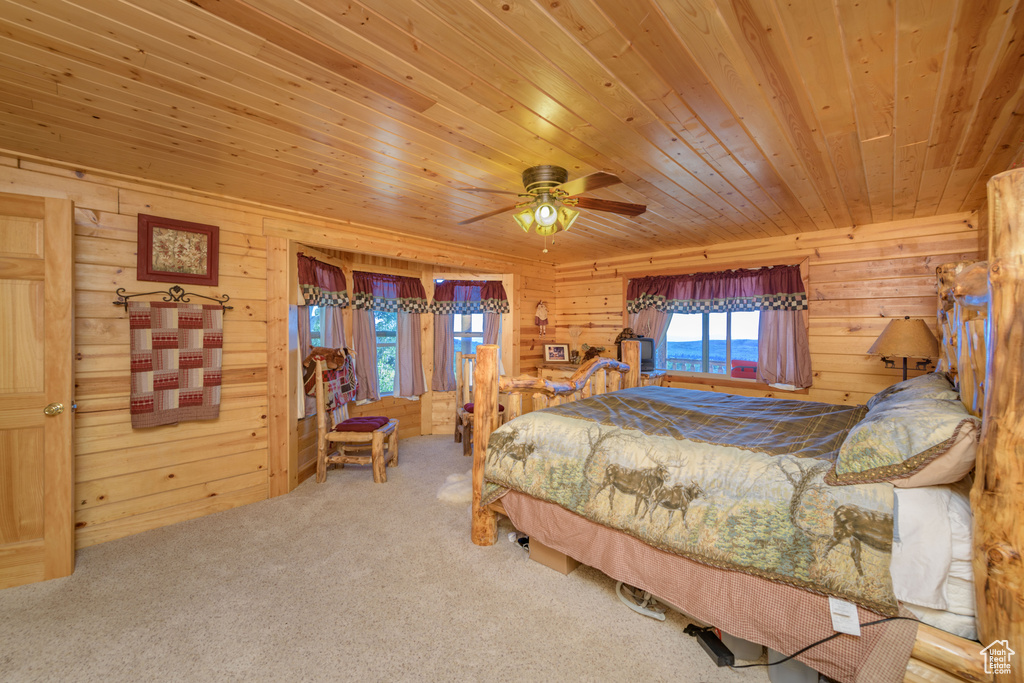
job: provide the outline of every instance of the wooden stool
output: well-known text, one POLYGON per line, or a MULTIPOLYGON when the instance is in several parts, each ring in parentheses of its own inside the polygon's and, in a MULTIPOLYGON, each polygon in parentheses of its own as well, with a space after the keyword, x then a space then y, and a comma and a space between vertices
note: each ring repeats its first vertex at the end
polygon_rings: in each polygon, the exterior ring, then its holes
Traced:
POLYGON ((370 431, 345 431, 346 423, 355 423, 358 418, 339 423, 337 430, 323 433, 318 444, 317 469, 317 483, 326 481, 326 469, 328 464, 336 464, 342 466, 346 464, 372 464, 374 483, 385 483, 387 479, 385 465, 396 466, 398 462, 398 419, 389 419, 387 423, 370 431), (328 454, 328 444, 337 444, 337 450, 328 454), (353 451, 366 450, 370 448, 370 454, 355 455, 353 451), (385 464, 385 449, 388 457, 385 464))

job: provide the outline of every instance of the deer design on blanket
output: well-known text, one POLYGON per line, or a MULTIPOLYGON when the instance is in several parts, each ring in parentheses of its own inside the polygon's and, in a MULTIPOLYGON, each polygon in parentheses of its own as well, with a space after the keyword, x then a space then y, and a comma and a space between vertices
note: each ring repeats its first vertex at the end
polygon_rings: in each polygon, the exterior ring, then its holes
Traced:
POLYGON ((655 490, 663 486, 668 475, 668 471, 665 465, 660 463, 653 468, 639 469, 631 469, 614 463, 605 467, 605 473, 602 483, 595 493, 594 497, 600 494, 605 488, 609 488, 609 509, 613 509, 615 490, 635 496, 634 515, 638 514, 641 502, 645 504, 644 515, 651 509, 651 497, 655 490))
POLYGON ((697 484, 696 480, 691 480, 690 484, 677 484, 671 487, 664 484, 653 491, 648 513, 649 518, 653 521, 654 513, 659 506, 668 510, 668 522, 670 525, 676 511, 681 512, 681 521, 685 523, 686 513, 691 502, 695 499, 705 495, 705 491, 697 484))
POLYGON ((516 464, 522 464, 525 473, 526 461, 535 450, 536 445, 532 443, 516 443, 516 439, 519 434, 518 430, 513 428, 505 432, 495 432, 489 445, 497 455, 497 461, 502 461, 506 458, 510 458, 514 461, 510 467, 514 468, 516 464))
POLYGON ((878 550, 888 552, 892 549, 893 516, 863 509, 855 505, 841 505, 833 513, 833 532, 824 552, 825 557, 839 544, 849 538, 851 555, 859 576, 864 576, 861 561, 861 543, 878 550))

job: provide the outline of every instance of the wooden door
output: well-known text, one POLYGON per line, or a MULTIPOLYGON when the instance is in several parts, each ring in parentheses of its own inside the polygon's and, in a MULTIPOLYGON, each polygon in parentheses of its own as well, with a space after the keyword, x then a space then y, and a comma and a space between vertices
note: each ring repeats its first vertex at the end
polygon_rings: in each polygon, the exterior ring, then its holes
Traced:
POLYGON ((72 205, 70 201, 0 193, 0 589, 71 574, 74 564, 72 425, 73 386, 72 367, 73 344, 72 205))

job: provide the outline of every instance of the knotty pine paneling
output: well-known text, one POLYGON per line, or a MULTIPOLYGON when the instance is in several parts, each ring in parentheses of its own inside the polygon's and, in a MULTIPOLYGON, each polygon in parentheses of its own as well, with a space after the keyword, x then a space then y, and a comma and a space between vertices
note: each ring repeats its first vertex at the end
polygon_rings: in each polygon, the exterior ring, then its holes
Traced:
MULTIPOLYGON (((268 396, 268 368, 287 366, 287 359, 273 359, 268 342, 267 221, 307 223, 308 217, 168 187, 155 187, 143 179, 111 179, 36 161, 0 156, 0 179, 7 192, 72 199, 75 203, 76 413, 75 451, 77 547, 83 547, 267 498, 269 463, 282 461, 270 452, 270 405, 279 398, 268 396), (129 293, 159 289, 162 284, 135 280, 137 216, 139 212, 217 225, 220 229, 220 274, 218 287, 187 288, 206 295, 229 295, 234 309, 225 314, 224 381, 219 419, 135 431, 130 427, 129 398, 128 328, 125 310, 112 304, 115 288, 124 287, 129 293)), ((362 226, 350 236, 345 225, 320 221, 322 239, 351 254, 353 243, 369 252, 352 257, 363 267, 403 268, 424 272, 443 258, 448 268, 511 273, 516 279, 514 331, 530 335, 536 299, 553 299, 554 273, 542 264, 511 260, 467 247, 395 240, 393 236, 362 226)), ((352 408, 352 415, 376 413, 400 418, 400 439, 431 432, 432 426, 423 424, 421 401, 387 398, 378 403, 352 408)), ((315 462, 314 419, 299 423, 300 463, 307 469, 315 462)), ((529 351, 515 363, 529 370, 539 359, 539 352, 529 351)), ((442 411, 452 403, 439 394, 442 411)))
POLYGON ((262 499, 267 496, 267 433, 266 258, 261 216, 237 207, 211 206, 198 197, 186 199, 107 180, 97 182, 68 176, 65 171, 33 163, 31 169, 5 169, 4 181, 13 192, 69 197, 75 201, 76 400, 78 404, 74 444, 76 465, 76 546, 82 547, 262 499), (218 287, 188 287, 190 291, 210 295, 229 295, 235 308, 225 314, 224 368, 221 411, 219 419, 133 431, 128 408, 130 384, 127 316, 123 308, 112 305, 114 290, 122 286, 129 292, 152 291, 168 284, 136 281, 137 212, 149 213, 220 226, 220 274, 218 287))
POLYGON ((611 356, 614 338, 624 325, 625 279, 644 275, 709 271, 807 261, 809 305, 809 338, 815 382, 807 393, 800 394, 743 387, 693 384, 678 375, 669 377, 669 385, 749 395, 765 395, 839 403, 863 403, 874 393, 902 378, 902 369, 885 369, 880 360, 866 352, 890 318, 908 315, 925 319, 935 329, 935 267, 942 263, 978 257, 980 245, 977 213, 963 213, 924 219, 913 219, 834 230, 725 244, 705 249, 659 251, 640 257, 628 257, 566 264, 556 268, 553 325, 549 327, 549 339, 567 344, 570 325, 583 327, 579 342, 609 346, 611 356))

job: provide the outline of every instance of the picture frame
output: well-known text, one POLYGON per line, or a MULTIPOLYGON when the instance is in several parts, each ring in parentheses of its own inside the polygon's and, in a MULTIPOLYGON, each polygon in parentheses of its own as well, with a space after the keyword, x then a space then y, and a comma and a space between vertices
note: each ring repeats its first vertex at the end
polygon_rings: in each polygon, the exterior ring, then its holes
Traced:
POLYGON ((569 363, 569 348, 568 344, 544 344, 544 358, 545 362, 565 363, 569 363))
POLYGON ((138 280, 209 286, 217 286, 219 277, 219 227, 215 226, 143 214, 138 214, 138 248, 136 276, 138 280))

